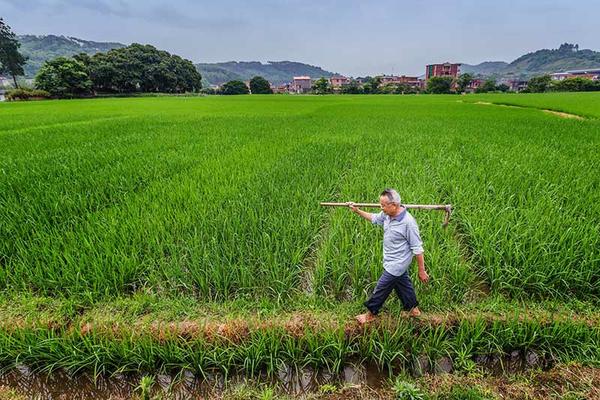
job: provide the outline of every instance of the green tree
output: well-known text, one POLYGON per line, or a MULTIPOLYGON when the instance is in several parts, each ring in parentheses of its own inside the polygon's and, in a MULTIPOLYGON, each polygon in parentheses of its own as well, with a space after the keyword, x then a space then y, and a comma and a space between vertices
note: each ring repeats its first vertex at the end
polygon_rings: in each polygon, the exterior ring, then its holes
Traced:
POLYGON ((274 94, 269 83, 266 79, 260 76, 256 76, 251 79, 249 84, 250 86, 250 90, 252 94, 274 94))
POLYGON ((502 92, 508 92, 510 89, 511 88, 507 85, 503 83, 496 86, 496 90, 502 92))
POLYGON ((249 94, 249 90, 245 83, 241 81, 237 80, 233 80, 223 84, 219 92, 219 93, 223 95, 234 95, 249 94))
POLYGON ((476 93, 484 93, 491 92, 495 91, 497 87, 495 79, 488 79, 481 85, 476 89, 476 93))
POLYGON ((457 89, 459 93, 461 93, 465 92, 466 88, 470 85, 474 78, 475 77, 471 74, 469 73, 465 73, 460 75, 457 79, 456 84, 457 82, 457 89))
POLYGON ((37 89, 44 90, 57 97, 75 97, 91 93, 92 84, 85 67, 83 63, 72 58, 63 57, 59 57, 52 60, 46 61, 39 70, 35 78, 35 85, 37 89))
POLYGON ((20 44, 16 38, 16 36, 0 16, 0 73, 6 73, 12 76, 15 88, 19 87, 16 77, 20 75, 24 75, 23 67, 27 60, 19 51, 20 44))
POLYGON ((551 77, 548 75, 542 75, 544 76, 535 77, 529 80, 527 87, 527 91, 533 93, 541 93, 547 91, 551 86, 551 77))
POLYGON ((333 91, 328 79, 322 77, 316 81, 315 82, 312 86, 312 89, 315 94, 319 94, 319 95, 331 93, 333 91))
POLYGON ((363 92, 367 94, 375 94, 380 93, 381 77, 377 76, 378 77, 368 77, 366 81, 363 85, 363 92))
POLYGON ((436 76, 430 78, 427 82, 427 92, 434 94, 447 94, 452 93, 453 78, 449 76, 436 76))
POLYGON ((392 83, 388 83, 383 85, 379 88, 379 93, 384 94, 397 94, 398 92, 398 84, 392 83))
POLYGON ((355 79, 351 80, 349 84, 341 86, 340 91, 341 94, 358 94, 362 93, 362 90, 356 81, 355 79))
POLYGON ((117 92, 121 93, 140 92, 159 92, 172 93, 197 92, 202 88, 201 76, 191 61, 158 49, 150 45, 143 45, 135 43, 127 47, 111 50, 106 53, 98 53, 92 56, 81 54, 73 57, 85 65, 93 85, 94 90, 100 92, 117 92))
POLYGON ((552 91, 567 91, 571 92, 588 91, 596 91, 600 90, 600 81, 594 81, 590 79, 579 77, 572 78, 568 78, 557 82, 552 85, 552 91))

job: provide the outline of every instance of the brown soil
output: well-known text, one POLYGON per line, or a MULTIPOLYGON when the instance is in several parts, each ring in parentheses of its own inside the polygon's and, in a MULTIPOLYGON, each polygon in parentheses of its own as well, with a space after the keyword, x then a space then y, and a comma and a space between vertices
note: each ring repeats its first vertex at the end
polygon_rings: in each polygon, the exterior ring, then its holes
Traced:
POLYGON ((543 112, 561 117, 562 118, 573 119, 580 120, 584 120, 584 118, 578 115, 562 112, 555 111, 551 110, 545 110, 542 110, 543 112))
POLYGON ((498 398, 505 399, 539 399, 560 398, 568 393, 577 395, 587 399, 600 399, 600 368, 575 364, 558 365, 548 371, 531 373, 527 375, 510 375, 498 377, 472 376, 464 376, 447 374, 443 375, 429 375, 418 380, 420 387, 424 390, 429 390, 433 393, 445 393, 451 391, 453 387, 479 387, 482 392, 491 393, 498 398))
MULTIPOLYGON (((551 110, 545 109, 538 109, 546 113, 568 119, 584 120, 585 118, 579 115, 551 110)), ((500 104, 482 101, 478 101, 471 104, 488 105, 492 105, 500 107, 516 108, 531 109, 537 109, 539 108, 522 106, 512 105, 500 104)))

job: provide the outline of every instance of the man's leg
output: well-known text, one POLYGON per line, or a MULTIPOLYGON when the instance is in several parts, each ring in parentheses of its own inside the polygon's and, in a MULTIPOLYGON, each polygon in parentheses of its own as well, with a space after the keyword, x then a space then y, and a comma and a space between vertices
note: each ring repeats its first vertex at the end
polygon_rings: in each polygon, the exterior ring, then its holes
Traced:
POLYGON ((384 270, 378 281, 376 286, 371 296, 364 304, 370 313, 358 315, 357 318, 361 323, 369 322, 374 319, 383 305, 387 298, 394 288, 397 277, 384 270))
POLYGON ((421 314, 419 309, 415 291, 410 278, 408 271, 402 275, 395 280, 395 284, 394 289, 402 303, 405 311, 409 311, 409 315, 414 316, 418 316, 421 314))

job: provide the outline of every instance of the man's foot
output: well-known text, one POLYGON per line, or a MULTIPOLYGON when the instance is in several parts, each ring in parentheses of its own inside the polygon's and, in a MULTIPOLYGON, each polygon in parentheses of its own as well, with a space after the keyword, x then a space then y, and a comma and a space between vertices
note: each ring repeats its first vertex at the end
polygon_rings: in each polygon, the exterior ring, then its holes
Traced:
POLYGON ((361 314, 356 316, 355 319, 362 325, 369 323, 375 320, 376 319, 376 315, 375 315, 370 312, 366 312, 368 313, 361 314))
POLYGON ((418 307, 413 307, 415 308, 411 309, 409 313, 408 312, 409 317, 416 318, 421 316, 421 312, 418 307))

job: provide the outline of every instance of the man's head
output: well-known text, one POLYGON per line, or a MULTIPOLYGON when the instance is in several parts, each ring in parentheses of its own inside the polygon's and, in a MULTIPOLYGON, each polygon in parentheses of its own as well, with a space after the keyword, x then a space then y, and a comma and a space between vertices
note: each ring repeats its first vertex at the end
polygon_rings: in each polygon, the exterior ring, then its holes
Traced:
POLYGON ((389 188, 383 191, 380 195, 380 206, 382 211, 386 214, 390 216, 396 216, 400 210, 401 204, 401 200, 400 196, 396 190, 389 188))

